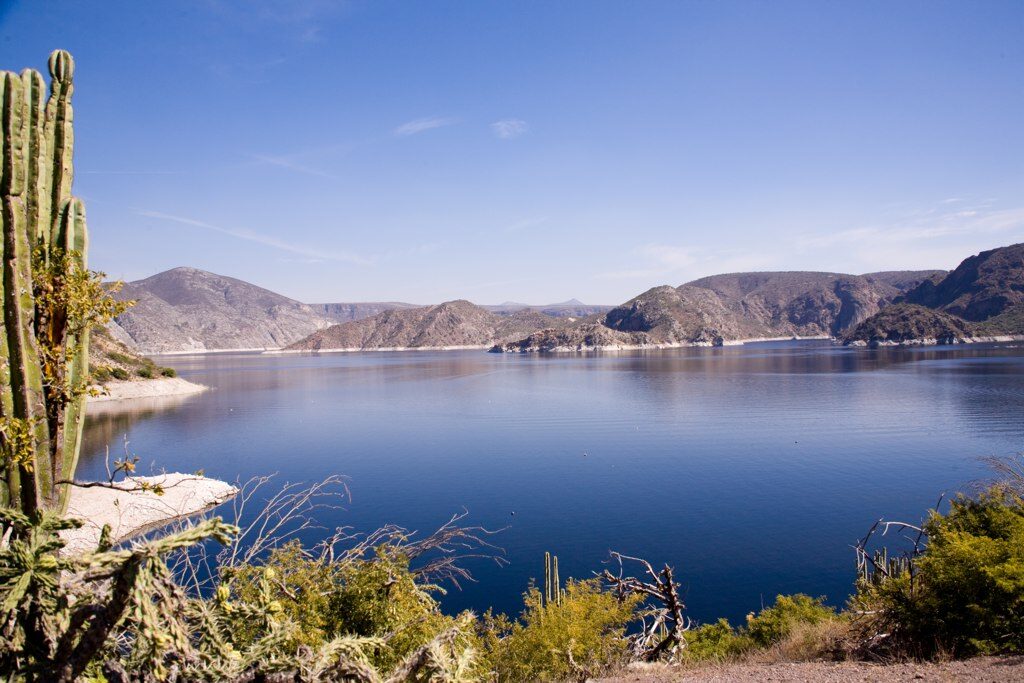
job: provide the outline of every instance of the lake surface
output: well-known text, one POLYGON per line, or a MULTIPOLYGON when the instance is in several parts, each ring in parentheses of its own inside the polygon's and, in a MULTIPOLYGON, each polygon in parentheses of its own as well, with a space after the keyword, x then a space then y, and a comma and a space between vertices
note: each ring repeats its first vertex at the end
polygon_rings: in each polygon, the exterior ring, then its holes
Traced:
POLYGON ((786 342, 743 346, 593 355, 501 355, 475 351, 342 354, 313 356, 240 354, 161 358, 187 378, 215 389, 200 396, 89 416, 79 477, 102 476, 105 446, 120 456, 125 435, 144 465, 182 471, 200 470, 229 481, 278 471, 281 481, 315 481, 333 473, 348 475, 353 499, 344 509, 323 512, 324 526, 348 525, 367 531, 389 522, 428 531, 465 507, 472 523, 509 528, 496 537, 511 564, 501 568, 480 560, 469 564, 479 580, 445 596, 445 607, 517 612, 529 578, 541 575, 544 550, 559 555, 562 576, 588 577, 601 567, 610 549, 674 565, 686 588, 690 616, 706 622, 723 615, 736 622, 778 593, 806 592, 842 605, 853 583, 853 544, 879 516, 918 521, 939 496, 987 475, 980 456, 1009 456, 1024 450, 1024 349, 1011 345, 868 350, 837 348, 823 342, 786 342))

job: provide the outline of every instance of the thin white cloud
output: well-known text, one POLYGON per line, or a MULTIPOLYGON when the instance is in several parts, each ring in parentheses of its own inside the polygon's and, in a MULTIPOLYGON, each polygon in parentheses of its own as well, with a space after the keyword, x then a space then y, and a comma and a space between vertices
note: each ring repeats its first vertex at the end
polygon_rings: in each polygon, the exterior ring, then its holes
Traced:
POLYGON ((307 175, 335 180, 340 180, 339 177, 324 171, 299 164, 285 157, 277 157, 262 155, 252 155, 254 159, 262 163, 275 166, 299 173, 307 175))
POLYGON ((528 125, 526 121, 520 119, 510 118, 497 121, 491 124, 491 129, 498 138, 503 139, 511 139, 525 134, 528 130, 528 125))
POLYGON ((394 136, 405 137, 418 134, 430 130, 452 125, 458 123, 458 119, 446 117, 431 117, 418 119, 407 122, 397 127, 393 131, 394 136))
POLYGON ((905 248, 913 243, 937 239, 1004 233, 1016 230, 1024 232, 1024 207, 998 210, 991 210, 984 206, 959 209, 931 210, 912 213, 885 223, 858 227, 827 234, 806 235, 796 240, 795 246, 801 249, 815 249, 843 245, 856 245, 873 244, 881 247, 885 245, 901 245, 905 248))
POLYGON ((549 219, 546 215, 542 217, 525 219, 509 225, 504 228, 504 232, 514 233, 543 225, 548 223, 549 219))
POLYGON ((253 242, 310 259, 327 260, 349 263, 359 265, 372 265, 375 261, 352 252, 342 251, 329 251, 317 248, 313 248, 289 243, 274 237, 243 229, 226 228, 190 218, 177 216, 155 211, 140 210, 136 213, 142 216, 168 221, 209 230, 244 240, 253 242))

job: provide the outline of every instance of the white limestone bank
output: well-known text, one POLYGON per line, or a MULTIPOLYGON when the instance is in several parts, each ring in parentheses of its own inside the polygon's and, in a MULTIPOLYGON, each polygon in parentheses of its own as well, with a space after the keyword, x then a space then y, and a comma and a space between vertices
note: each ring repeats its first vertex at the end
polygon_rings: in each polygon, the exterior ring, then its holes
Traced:
POLYGON ((182 396, 200 393, 207 390, 206 386, 193 383, 179 377, 162 377, 145 380, 137 380, 121 381, 113 380, 100 387, 105 394, 88 398, 88 404, 112 401, 118 401, 132 399, 171 396, 182 396))
POLYGON ((86 522, 81 528, 63 531, 61 535, 66 543, 65 553, 74 554, 96 549, 104 525, 110 525, 114 543, 180 519, 205 511, 232 498, 238 491, 237 487, 222 481, 192 474, 168 473, 154 476, 131 477, 112 486, 72 487, 66 516, 86 522), (143 484, 162 487, 163 495, 158 495, 151 490, 143 490, 143 484))
POLYGON ((896 340, 873 339, 869 340, 854 340, 843 343, 845 346, 874 348, 889 347, 928 346, 950 345, 984 343, 1003 343, 1024 340, 1024 336, 1018 335, 992 335, 994 336, 958 337, 949 337, 937 338, 933 337, 896 340))

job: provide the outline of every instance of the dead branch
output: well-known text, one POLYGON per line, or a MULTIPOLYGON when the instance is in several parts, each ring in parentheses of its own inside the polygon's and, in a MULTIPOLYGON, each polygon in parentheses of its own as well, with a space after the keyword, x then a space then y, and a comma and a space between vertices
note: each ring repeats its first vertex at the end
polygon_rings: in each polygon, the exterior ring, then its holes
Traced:
POLYGON ((630 639, 635 656, 646 661, 655 661, 663 657, 673 660, 686 645, 684 634, 691 627, 691 621, 684 615, 685 605, 679 594, 679 584, 674 580, 673 568, 666 564, 659 572, 646 560, 611 551, 611 559, 617 562, 619 570, 617 575, 606 569, 600 575, 608 585, 622 599, 629 595, 641 595, 648 606, 640 613, 641 631, 630 639), (624 561, 639 563, 650 580, 624 575, 624 561))

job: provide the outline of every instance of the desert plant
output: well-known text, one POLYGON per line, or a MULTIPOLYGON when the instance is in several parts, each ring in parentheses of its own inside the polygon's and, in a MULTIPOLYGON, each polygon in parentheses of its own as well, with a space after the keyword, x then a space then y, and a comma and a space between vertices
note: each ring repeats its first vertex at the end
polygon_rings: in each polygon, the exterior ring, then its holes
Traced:
POLYGON ((750 638, 736 631, 724 617, 713 623, 706 624, 692 628, 685 633, 686 646, 682 653, 681 659, 688 662, 725 661, 736 658, 752 649, 755 645, 750 638))
POLYGON ((862 649, 870 654, 929 657, 939 652, 959 656, 987 653, 1024 652, 1024 501, 1017 490, 1001 482, 975 496, 960 495, 952 501, 946 515, 933 510, 922 527, 899 524, 914 531, 915 546, 904 562, 881 565, 869 560, 869 572, 859 578, 851 606, 862 649))
POLYGON ((169 378, 177 377, 177 373, 175 369, 170 367, 162 367, 160 371, 161 376, 169 378))
POLYGON ((0 449, 4 457, 6 485, 0 492, 0 504, 15 505, 30 515, 43 508, 64 510, 67 500, 67 482, 72 479, 77 464, 88 379, 88 339, 90 327, 107 322, 127 305, 115 302, 102 285, 102 275, 87 270, 87 238, 84 205, 71 195, 73 142, 71 95, 74 63, 68 52, 57 50, 49 58, 50 94, 44 103, 45 82, 36 70, 0 73, 3 139, 0 160, 0 202, 2 206, 2 277, 0 281, 4 329, 0 345, 0 449))
POLYGON ((825 606, 823 598, 813 598, 804 594, 795 594, 790 596, 782 595, 777 596, 774 604, 761 610, 756 616, 752 613, 748 617, 744 632, 756 646, 766 647, 779 643, 793 632, 799 625, 813 625, 828 621, 836 618, 836 613, 832 608, 825 606))
POLYGON ((636 607, 640 600, 639 596, 627 596, 623 599, 604 589, 599 579, 577 581, 570 579, 566 584, 560 602, 548 602, 539 588, 531 586, 524 595, 524 610, 516 621, 502 615, 485 615, 481 629, 481 642, 487 666, 499 681, 539 681, 584 680, 626 663, 629 658, 629 643, 626 637, 627 624, 634 619, 636 607))

